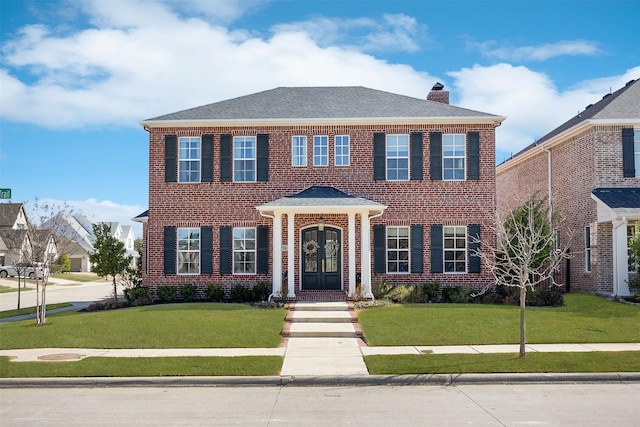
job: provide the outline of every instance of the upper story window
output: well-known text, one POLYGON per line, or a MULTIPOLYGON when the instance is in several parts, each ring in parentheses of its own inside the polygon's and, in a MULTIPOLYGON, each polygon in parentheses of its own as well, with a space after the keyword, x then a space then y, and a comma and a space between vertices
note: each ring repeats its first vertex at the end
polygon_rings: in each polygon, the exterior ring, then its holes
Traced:
POLYGON ((256 274, 256 228, 233 228, 233 274, 256 274))
POLYGON ((386 251, 387 261, 387 273, 408 273, 409 271, 410 248, 409 243, 409 227, 404 226, 402 227, 386 227, 387 237, 386 251))
POLYGON ((292 166, 299 166, 297 167, 307 166, 307 136, 292 136, 292 166))
POLYGON ((328 136, 314 136, 313 141, 313 166, 328 166, 328 136))
POLYGON ((404 181, 409 180, 409 135, 386 135, 386 179, 390 181, 404 181))
POLYGON ((234 182, 256 182, 256 136, 237 136, 233 138, 233 178, 234 182))
POLYGON ((336 135, 334 140, 335 166, 350 166, 350 139, 349 135, 336 135))
POLYGON ((200 228, 177 228, 177 252, 178 274, 200 274, 200 228))
POLYGON ((465 163, 466 153, 465 134, 444 134, 442 137, 442 150, 443 172, 443 180, 465 180, 465 163))
POLYGON ((200 155, 200 137, 180 137, 178 140, 179 145, 178 152, 178 174, 179 182, 200 182, 200 155))
POLYGON ((443 229, 444 237, 443 235, 444 271, 446 273, 466 273, 466 259, 467 249, 466 247, 467 235, 465 226, 445 226, 443 229))

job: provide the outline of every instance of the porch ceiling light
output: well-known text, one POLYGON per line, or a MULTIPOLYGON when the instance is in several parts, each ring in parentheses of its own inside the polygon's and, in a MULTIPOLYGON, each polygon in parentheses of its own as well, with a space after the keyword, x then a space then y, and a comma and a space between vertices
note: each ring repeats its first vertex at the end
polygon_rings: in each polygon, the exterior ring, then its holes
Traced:
POLYGON ((324 222, 323 218, 320 218, 317 225, 319 231, 324 231, 324 222))

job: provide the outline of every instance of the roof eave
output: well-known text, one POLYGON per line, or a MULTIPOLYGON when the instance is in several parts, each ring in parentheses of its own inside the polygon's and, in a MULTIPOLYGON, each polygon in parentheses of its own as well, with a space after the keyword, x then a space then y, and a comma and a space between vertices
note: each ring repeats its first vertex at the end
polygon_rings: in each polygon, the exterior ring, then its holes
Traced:
POLYGON ((197 127, 250 126, 305 125, 360 125, 383 124, 487 124, 500 125, 506 118, 502 116, 493 116, 464 116, 456 117, 452 116, 438 117, 393 117, 349 118, 319 118, 247 119, 225 119, 217 120, 213 119, 191 120, 146 120, 139 123, 147 129, 156 128, 178 127, 180 128, 197 127))

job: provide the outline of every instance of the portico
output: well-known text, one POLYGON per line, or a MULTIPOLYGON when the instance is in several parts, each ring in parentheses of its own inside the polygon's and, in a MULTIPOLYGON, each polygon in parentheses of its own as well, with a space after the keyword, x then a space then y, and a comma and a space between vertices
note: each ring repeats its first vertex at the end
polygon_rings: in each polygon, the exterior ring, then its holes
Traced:
POLYGON ((296 297, 296 289, 303 289, 305 277, 309 280, 313 279, 314 286, 321 286, 324 280, 339 284, 341 290, 346 283, 349 297, 356 296, 356 273, 360 271, 362 290, 364 298, 372 298, 371 285, 371 243, 370 220, 383 214, 386 206, 370 200, 349 195, 332 187, 320 186, 313 186, 299 193, 272 201, 256 207, 260 214, 273 220, 272 266, 273 276, 273 297, 282 297, 283 279, 287 281, 288 286, 287 298, 296 297), (343 233, 332 224, 320 222, 307 229, 312 233, 306 233, 304 238, 296 233, 296 218, 310 216, 347 216, 347 231, 343 233), (360 224, 360 259, 358 264, 356 258, 356 223, 359 218, 360 224), (347 265, 346 278, 342 278, 343 244, 345 237, 346 233, 347 255, 345 261, 347 265), (287 254, 286 277, 283 277, 283 252, 287 254), (296 259, 299 260, 300 273, 296 284, 296 259), (283 244, 285 218, 286 216, 286 248, 283 244))

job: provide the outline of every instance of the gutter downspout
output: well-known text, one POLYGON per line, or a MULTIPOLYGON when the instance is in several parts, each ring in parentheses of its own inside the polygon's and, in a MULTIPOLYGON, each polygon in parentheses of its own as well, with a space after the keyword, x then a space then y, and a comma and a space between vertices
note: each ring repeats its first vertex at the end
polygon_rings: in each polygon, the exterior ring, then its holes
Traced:
POLYGON ((549 222, 551 225, 552 219, 553 210, 552 195, 552 161, 551 150, 544 147, 545 145, 541 146, 542 150, 548 154, 547 158, 548 168, 548 194, 549 216, 549 222))

